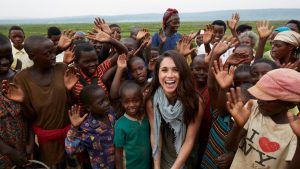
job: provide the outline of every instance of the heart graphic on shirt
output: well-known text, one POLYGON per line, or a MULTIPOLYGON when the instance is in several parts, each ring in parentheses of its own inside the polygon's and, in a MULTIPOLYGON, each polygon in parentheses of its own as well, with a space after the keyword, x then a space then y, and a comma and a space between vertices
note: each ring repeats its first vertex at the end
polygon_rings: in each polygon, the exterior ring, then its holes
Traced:
POLYGON ((277 151, 280 147, 280 146, 277 142, 273 142, 269 141, 269 139, 265 137, 261 137, 259 140, 259 144, 261 148, 264 152, 273 152, 277 151))

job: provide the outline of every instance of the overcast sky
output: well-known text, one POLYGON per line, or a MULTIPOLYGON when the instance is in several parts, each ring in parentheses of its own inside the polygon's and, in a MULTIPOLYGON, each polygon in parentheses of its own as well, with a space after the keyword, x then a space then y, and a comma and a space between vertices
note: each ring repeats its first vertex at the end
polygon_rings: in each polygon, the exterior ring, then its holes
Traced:
POLYGON ((205 0, 144 0, 85 0, 1 0, 0 5, 1 3, 0 17, 1 19, 16 18, 44 18, 59 17, 72 16, 95 15, 103 16, 106 15, 132 14, 147 13, 163 13, 168 8, 175 8, 180 12, 200 12, 220 10, 243 9, 281 8, 300 8, 300 0, 205 0))

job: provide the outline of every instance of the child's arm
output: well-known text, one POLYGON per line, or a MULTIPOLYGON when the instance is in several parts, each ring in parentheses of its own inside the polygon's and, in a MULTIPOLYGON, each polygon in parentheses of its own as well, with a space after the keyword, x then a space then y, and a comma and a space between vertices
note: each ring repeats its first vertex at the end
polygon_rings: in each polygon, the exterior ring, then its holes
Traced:
POLYGON ((215 35, 213 29, 214 29, 212 25, 210 24, 205 26, 207 27, 203 30, 205 31, 203 35, 203 42, 205 50, 205 51, 208 55, 211 51, 210 43, 214 37, 215 35))
POLYGON ((88 114, 86 114, 82 117, 80 117, 80 107, 76 105, 75 105, 70 108, 72 109, 68 111, 68 113, 71 123, 71 127, 67 134, 67 136, 65 140, 65 149, 68 154, 72 154, 83 151, 84 148, 81 143, 82 139, 81 138, 81 132, 77 130, 83 121, 84 121, 88 114))
POLYGON ((164 33, 163 29, 161 28, 159 31, 158 37, 159 35, 160 42, 158 46, 159 51, 161 51, 163 47, 167 40, 167 38, 165 34, 164 33))
POLYGON ((230 92, 227 92, 227 108, 230 114, 231 114, 235 121, 234 127, 233 128, 228 135, 225 140, 225 145, 227 150, 230 151, 236 151, 239 142, 243 135, 245 135, 246 131, 243 127, 245 127, 244 126, 248 120, 251 113, 251 110, 253 105, 253 101, 249 100, 246 107, 245 108, 241 98, 241 90, 238 86, 236 90, 236 91, 232 88, 231 87, 230 92))
POLYGON ((258 46, 255 57, 255 61, 256 60, 260 58, 262 58, 264 52, 264 48, 269 36, 270 36, 273 31, 274 27, 272 25, 271 28, 268 21, 261 21, 257 23, 257 30, 259 35, 259 39, 258 46))
POLYGON ((234 13, 233 15, 232 13, 232 18, 229 20, 227 20, 227 24, 231 32, 232 36, 238 39, 238 35, 236 31, 236 27, 240 18, 240 17, 239 13, 234 13))
POLYGON ((120 89, 122 75, 124 71, 127 66, 127 56, 124 54, 120 55, 119 56, 118 61, 117 65, 118 65, 116 73, 111 86, 110 93, 110 97, 113 99, 115 99, 119 97, 119 87, 120 89))
POLYGON ((203 101, 199 96, 199 106, 195 121, 189 123, 187 127, 187 130, 184 142, 180 150, 176 159, 176 160, 171 168, 172 169, 178 169, 182 168, 191 152, 193 148, 196 137, 196 134, 194 133, 197 133, 200 125, 201 125, 202 118, 204 110, 204 105, 203 101))
POLYGON ((115 148, 116 149, 115 152, 116 168, 117 169, 123 169, 123 148, 115 148))
POLYGON ((233 81, 234 75, 234 67, 230 67, 229 71, 228 72, 228 68, 222 66, 224 66, 222 63, 221 58, 219 61, 215 60, 212 69, 212 71, 220 89, 219 88, 217 103, 217 107, 218 113, 223 114, 226 112, 227 112, 226 107, 226 93, 231 85, 233 81))

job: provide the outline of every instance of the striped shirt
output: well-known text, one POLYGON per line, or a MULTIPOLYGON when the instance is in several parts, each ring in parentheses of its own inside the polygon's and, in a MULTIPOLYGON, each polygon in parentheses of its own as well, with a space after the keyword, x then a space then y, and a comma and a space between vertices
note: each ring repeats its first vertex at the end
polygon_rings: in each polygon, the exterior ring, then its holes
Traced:
POLYGON ((227 153, 227 151, 225 147, 225 143, 224 143, 226 135, 229 133, 232 127, 233 122, 230 115, 227 115, 223 117, 219 115, 216 114, 218 113, 213 113, 213 116, 215 116, 210 132, 208 143, 203 157, 202 159, 201 168, 204 169, 218 169, 214 160, 215 159, 221 155, 227 153))
MULTIPOLYGON (((96 72, 91 76, 86 76, 80 69, 80 78, 85 80, 84 81, 89 85, 90 84, 92 84, 94 78, 95 79, 96 77, 97 83, 103 90, 104 90, 107 95, 109 95, 108 89, 106 87, 103 81, 102 80, 103 75, 106 73, 111 66, 111 62, 110 59, 108 59, 106 60, 98 66, 96 72)), ((81 101, 80 98, 80 94, 82 90, 86 85, 87 84, 83 84, 81 80, 78 80, 78 81, 75 85, 73 89, 73 93, 75 97, 77 100, 78 105, 83 106, 81 101)), ((82 111, 81 111, 79 112, 84 112, 82 111)))

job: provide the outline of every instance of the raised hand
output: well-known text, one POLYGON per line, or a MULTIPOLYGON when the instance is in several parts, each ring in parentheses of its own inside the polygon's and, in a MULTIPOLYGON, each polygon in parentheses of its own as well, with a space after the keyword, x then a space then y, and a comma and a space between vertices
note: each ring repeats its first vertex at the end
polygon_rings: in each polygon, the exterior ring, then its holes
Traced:
POLYGON ((198 32, 191 32, 188 36, 189 41, 191 41, 196 38, 196 35, 197 37, 200 33, 200 30, 196 31, 198 32))
POLYGON ((293 131, 297 136, 299 139, 300 137, 300 114, 299 112, 298 116, 296 116, 292 113, 291 112, 287 112, 287 114, 289 121, 291 127, 293 131))
POLYGON ((225 53, 228 49, 233 47, 237 45, 239 42, 236 38, 232 37, 224 37, 221 41, 217 43, 215 47, 212 50, 213 54, 216 55, 221 55, 225 53))
POLYGON ((240 18, 240 17, 239 13, 236 13, 232 14, 232 16, 230 20, 227 20, 227 24, 230 30, 235 30, 237 25, 240 18))
POLYGON ((61 50, 63 51, 70 47, 71 44, 74 38, 75 31, 71 30, 64 30, 59 40, 57 47, 61 50))
POLYGON ((25 95, 22 89, 18 85, 11 83, 10 84, 7 80, 3 80, 2 83, 2 94, 7 98, 16 102, 19 102, 20 103, 24 101, 25 95))
POLYGON ((245 108, 241 98, 241 91, 240 87, 237 87, 236 92, 234 88, 231 88, 229 93, 228 91, 227 94, 227 109, 234 119, 237 125, 237 126, 242 127, 244 126, 249 118, 253 104, 253 101, 251 100, 248 101, 247 106, 245 108))
POLYGON ((64 84, 67 90, 71 90, 77 82, 79 79, 80 75, 78 70, 75 66, 71 66, 69 67, 68 67, 64 75, 64 84))
POLYGON ((159 37, 162 44, 164 44, 166 42, 167 38, 164 32, 163 31, 162 27, 159 32, 159 37))
POLYGON ((110 41, 112 37, 110 35, 103 31, 99 29, 93 29, 93 33, 89 32, 88 32, 86 36, 88 39, 104 43, 106 43, 110 41))
POLYGON ((96 27, 108 34, 111 35, 112 33, 112 32, 108 24, 106 24, 105 20, 100 18, 99 16, 97 19, 96 17, 94 23, 96 27))
POLYGON ((212 25, 210 24, 205 26, 207 27, 204 29, 203 39, 203 43, 205 44, 209 44, 211 42, 215 35, 214 33, 214 29, 212 25))
POLYGON ((187 56, 196 50, 196 48, 191 48, 191 41, 190 41, 188 36, 185 35, 184 34, 177 44, 177 49, 179 53, 185 57, 187 56))
POLYGON ((119 55, 117 62, 117 64, 118 68, 125 69, 127 66, 127 58, 126 54, 122 53, 124 54, 119 55))
POLYGON ((75 58, 74 51, 75 46, 72 46, 68 48, 64 53, 63 62, 68 65, 73 62, 74 58, 75 58))
POLYGON ((235 67, 231 66, 229 71, 228 73, 228 68, 224 68, 221 60, 217 61, 218 60, 214 60, 214 64, 212 68, 212 71, 214 75, 216 80, 221 88, 225 89, 230 87, 233 81, 234 75, 234 68, 235 67))
POLYGON ((139 41, 145 38, 146 37, 150 36, 149 30, 145 28, 144 28, 142 29, 138 32, 138 33, 136 37, 137 41, 139 41))
POLYGON ((80 117, 80 106, 77 106, 76 104, 72 106, 70 110, 68 110, 68 114, 72 125, 73 127, 78 128, 82 123, 84 121, 88 114, 86 114, 82 117, 80 117))
POLYGON ((156 63, 158 59, 158 57, 153 57, 155 58, 151 58, 148 65, 148 69, 149 71, 153 71, 156 63))
POLYGON ((256 27, 257 25, 257 30, 260 38, 262 39, 266 39, 270 36, 273 31, 274 27, 272 26, 270 26, 269 21, 259 21, 258 23, 257 21, 256 27))

